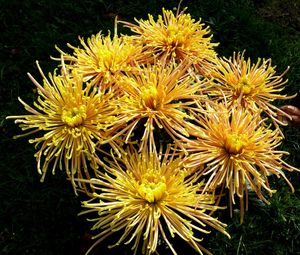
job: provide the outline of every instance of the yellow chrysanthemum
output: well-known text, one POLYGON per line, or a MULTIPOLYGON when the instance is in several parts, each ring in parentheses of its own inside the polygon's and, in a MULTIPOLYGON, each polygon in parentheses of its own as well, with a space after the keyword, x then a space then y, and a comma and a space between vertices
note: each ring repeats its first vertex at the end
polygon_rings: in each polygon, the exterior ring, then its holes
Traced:
POLYGON ((209 226, 229 236, 224 229, 225 225, 206 213, 214 211, 219 208, 213 205, 215 196, 207 193, 202 194, 199 190, 203 183, 199 181, 199 174, 191 175, 182 165, 182 154, 171 153, 169 146, 164 154, 149 150, 139 153, 132 147, 119 157, 112 156, 105 165, 106 174, 100 173, 98 178, 89 181, 95 191, 92 199, 83 203, 83 207, 89 208, 81 214, 94 212, 98 213, 98 217, 90 220, 96 222, 91 229, 101 231, 93 237, 97 240, 87 253, 91 251, 93 247, 115 232, 124 231, 117 243, 111 246, 133 243, 134 254, 151 254, 155 253, 160 238, 164 240, 171 250, 173 254, 177 254, 169 240, 168 235, 173 238, 177 235, 186 241, 199 253, 205 252, 211 254, 205 248, 200 245, 202 238, 196 237, 194 232, 205 233, 211 232, 205 226, 209 226), (142 252, 137 251, 142 246, 142 252))
POLYGON ((235 204, 235 194, 240 198, 241 222, 244 214, 244 200, 246 200, 246 210, 247 208, 247 196, 249 188, 256 193, 261 200, 267 202, 260 190, 263 188, 271 195, 275 191, 270 188, 268 181, 268 176, 272 174, 285 179, 292 189, 294 189, 284 174, 284 170, 290 171, 295 170, 299 170, 282 161, 282 156, 289 153, 277 149, 281 142, 282 138, 278 129, 272 130, 264 124, 264 120, 262 120, 259 113, 252 113, 245 109, 239 106, 235 106, 228 110, 223 104, 219 104, 213 107, 208 105, 203 115, 198 115, 197 121, 199 126, 195 133, 196 139, 190 140, 186 143, 186 149, 190 154, 188 161, 187 166, 194 167, 201 166, 206 163, 206 167, 199 170, 203 176, 207 176, 208 179, 204 190, 214 190, 218 187, 229 189, 229 197, 230 209, 232 212, 232 204, 235 204))
POLYGON ((129 36, 115 36, 111 39, 111 35, 105 36, 99 33, 91 36, 86 43, 83 38, 79 38, 81 44, 84 48, 75 47, 68 44, 68 46, 74 50, 72 55, 67 54, 59 50, 63 55, 64 60, 70 62, 69 68, 73 70, 75 69, 78 74, 83 76, 83 80, 86 81, 93 80, 94 84, 99 86, 103 91, 109 86, 115 82, 115 81, 122 72, 127 72, 131 71, 140 59, 141 51, 141 47, 134 44, 132 38, 129 36))
POLYGON ((133 36, 138 44, 143 45, 146 52, 151 52, 159 59, 164 58, 168 59, 172 57, 178 60, 182 60, 186 58, 192 59, 196 62, 203 61, 201 60, 214 58, 216 54, 213 48, 219 44, 211 43, 211 37, 209 27, 204 28, 204 24, 200 24, 200 20, 196 22, 189 14, 184 13, 185 9, 181 12, 176 14, 176 17, 173 12, 169 10, 162 9, 162 15, 159 15, 156 22, 151 14, 148 15, 148 20, 136 20, 137 25, 127 22, 122 22, 138 35, 133 36))
POLYGON ((253 109, 255 112, 258 108, 262 110, 272 119, 277 127, 277 123, 284 124, 277 117, 277 112, 281 112, 285 116, 289 116, 271 103, 271 102, 278 99, 289 99, 294 97, 297 95, 287 96, 279 93, 284 90, 284 85, 287 81, 283 81, 283 76, 289 70, 287 69, 282 75, 276 75, 275 68, 271 64, 271 59, 265 60, 258 59, 257 64, 251 64, 251 59, 245 60, 244 57, 244 53, 234 53, 232 58, 227 59, 225 58, 220 58, 216 63, 216 68, 210 73, 217 82, 214 92, 211 94, 219 99, 223 99, 225 97, 228 102, 236 101, 245 107, 253 109))
POLYGON ((44 84, 40 85, 29 73, 30 78, 36 86, 39 96, 33 108, 18 98, 29 113, 28 115, 10 116, 7 118, 16 119, 14 123, 19 123, 22 130, 32 130, 23 135, 15 136, 17 137, 34 134, 39 136, 29 140, 30 143, 34 143, 38 149, 36 153, 38 171, 42 176, 41 181, 43 181, 47 171, 51 164, 53 175, 58 165, 61 170, 65 170, 69 178, 70 177, 75 188, 74 176, 81 178, 89 178, 89 165, 92 169, 96 170, 100 161, 96 153, 96 144, 106 139, 105 135, 105 131, 113 120, 114 109, 108 102, 112 99, 109 94, 104 95, 99 93, 97 89, 90 84, 84 84, 81 76, 69 76, 63 64, 63 73, 59 75, 55 73, 53 75, 49 74, 50 81, 47 80, 40 67, 37 62, 38 69, 43 77, 44 84))
POLYGON ((187 121, 193 119, 193 116, 189 115, 186 110, 190 108, 193 103, 193 99, 200 99, 205 97, 200 93, 209 85, 206 80, 199 81, 193 73, 188 71, 190 65, 185 62, 178 65, 174 62, 169 64, 162 62, 157 62, 156 65, 141 67, 134 73, 129 73, 121 78, 116 85, 123 91, 124 96, 119 98, 117 102, 119 107, 119 125, 115 125, 116 132, 121 129, 120 133, 124 134, 125 142, 128 142, 137 126, 141 122, 145 123, 142 131, 141 144, 142 149, 150 143, 150 146, 155 146, 154 129, 157 127, 165 130, 168 135, 180 146, 178 139, 182 136, 189 137, 188 128, 191 124, 187 121))

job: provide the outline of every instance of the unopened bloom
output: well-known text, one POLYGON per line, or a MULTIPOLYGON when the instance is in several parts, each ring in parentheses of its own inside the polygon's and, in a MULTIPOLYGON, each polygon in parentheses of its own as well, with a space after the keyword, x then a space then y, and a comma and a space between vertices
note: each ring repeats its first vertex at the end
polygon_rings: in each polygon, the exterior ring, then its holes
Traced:
POLYGON ((284 171, 288 171, 299 170, 291 166, 282 160, 282 156, 289 153, 277 149, 281 143, 282 137, 278 129, 273 130, 268 127, 261 118, 259 113, 254 113, 237 105, 228 110, 223 103, 213 106, 207 105, 206 110, 196 118, 199 125, 194 134, 196 139, 190 139, 186 144, 186 149, 190 154, 189 158, 187 162, 187 166, 194 167, 200 166, 201 175, 206 176, 207 180, 204 190, 214 190, 218 187, 229 189, 229 202, 231 212, 234 203, 236 194, 240 200, 241 218, 243 221, 244 207, 247 207, 248 188, 255 192, 259 198, 265 202, 268 202, 262 194, 262 189, 265 189, 271 196, 275 191, 270 188, 268 180, 268 176, 272 174, 284 178, 293 190, 292 185, 286 177, 284 171), (201 166, 205 164, 205 169, 201 166))
POLYGON ((140 254, 137 248, 142 247, 142 254, 152 254, 156 251, 159 239, 163 239, 175 255, 176 253, 168 237, 177 235, 184 239, 200 254, 204 251, 210 254, 205 248, 200 245, 201 236, 194 234, 209 233, 207 225, 227 235, 224 229, 225 225, 208 214, 219 208, 214 205, 214 196, 208 193, 201 193, 200 189, 203 184, 199 179, 199 174, 190 175, 182 164, 182 154, 171 152, 169 146, 165 152, 158 153, 150 150, 144 150, 140 153, 131 146, 120 157, 116 157, 112 153, 112 158, 107 160, 104 166, 106 173, 101 172, 98 177, 89 181, 95 191, 91 200, 83 202, 83 207, 88 209, 81 214, 95 212, 99 217, 90 219, 95 222, 91 230, 100 231, 93 237, 97 240, 87 253, 96 245, 115 232, 123 231, 120 238, 112 247, 117 245, 133 243, 134 254, 140 254))
POLYGON ((191 16, 183 11, 174 15, 173 11, 162 9, 162 15, 159 15, 156 22, 151 14, 148 15, 148 20, 136 20, 137 24, 133 24, 128 22, 122 22, 138 35, 132 35, 136 40, 137 44, 143 45, 145 52, 150 52, 158 59, 166 58, 167 59, 174 58, 177 60, 183 60, 186 58, 193 59, 195 63, 204 60, 214 58, 216 54, 213 48, 218 44, 210 42, 212 35, 210 35, 209 27, 205 27, 204 24, 200 23, 200 20, 196 22, 191 16))
POLYGON ((96 171, 100 162, 96 152, 96 145, 106 139, 105 131, 114 119, 113 115, 115 108, 108 103, 112 97, 108 94, 104 95, 98 92, 98 90, 89 83, 84 84, 81 75, 73 76, 69 75, 63 64, 63 74, 49 74, 49 81, 45 76, 37 62, 38 68, 43 78, 43 85, 39 84, 29 73, 30 78, 36 86, 39 97, 32 108, 19 98, 19 100, 30 114, 7 117, 15 119, 15 123, 19 124, 22 130, 31 130, 24 134, 15 137, 30 135, 36 135, 28 141, 37 145, 34 146, 38 149, 35 155, 37 162, 38 171, 42 176, 41 181, 43 181, 48 168, 52 168, 53 175, 57 167, 66 171, 67 175, 71 178, 73 186, 75 187, 74 176, 81 178, 90 178, 89 167, 96 171))

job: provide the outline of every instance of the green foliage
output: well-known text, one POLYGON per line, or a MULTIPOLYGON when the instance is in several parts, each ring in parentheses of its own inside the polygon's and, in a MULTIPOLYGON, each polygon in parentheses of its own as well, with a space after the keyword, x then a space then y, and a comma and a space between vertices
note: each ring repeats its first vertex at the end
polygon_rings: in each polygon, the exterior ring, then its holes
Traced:
POLYGON ((236 210, 232 219, 227 218, 223 219, 224 215, 220 215, 221 220, 229 222, 228 230, 233 239, 228 239, 219 233, 215 233, 215 237, 208 240, 211 251, 215 254, 234 254, 238 255, 261 254, 259 255, 276 254, 284 255, 293 254, 299 254, 300 241, 299 236, 300 220, 299 216, 300 210, 299 193, 293 194, 285 184, 283 183, 277 185, 278 192, 274 194, 272 198, 269 199, 270 205, 264 204, 254 196, 250 196, 249 209, 242 225, 239 221, 239 212, 236 210))
MULTIPOLYGON (((58 57, 55 45, 64 50, 69 50, 66 44, 79 45, 78 35, 87 37, 100 31, 114 30, 114 18, 116 14, 120 19, 132 21, 134 17, 146 19, 148 13, 156 15, 160 13, 162 7, 172 8, 177 6, 178 1, 140 1, 109 1, 103 0, 93 1, 87 0, 81 1, 63 0, 59 1, 33 0, 0 0, 1 12, 0 16, 2 32, 0 46, 0 158, 0 254, 7 255, 34 254, 45 255, 56 255, 79 254, 80 247, 84 234, 90 226, 83 217, 76 217, 80 210, 80 199, 74 196, 71 186, 66 185, 65 176, 58 171, 55 176, 48 175, 44 183, 40 183, 33 155, 35 149, 23 139, 13 140, 13 136, 21 132, 17 127, 4 119, 8 115, 16 115, 25 112, 17 101, 18 96, 30 104, 34 99, 33 86, 25 73, 29 72, 40 81, 40 77, 35 66, 35 59, 39 61, 45 73, 53 70, 58 64, 48 56, 58 57)), ((233 51, 246 50, 246 55, 255 60, 259 57, 272 58, 279 74, 290 64, 290 70, 286 76, 289 80, 285 93, 292 94, 300 92, 300 33, 292 17, 287 15, 288 23, 284 23, 280 18, 271 16, 281 11, 275 8, 281 8, 280 1, 222 1, 197 0, 183 2, 181 7, 188 6, 188 10, 195 19, 202 17, 202 21, 210 26, 216 42, 221 42, 217 50, 220 55, 231 56, 233 51)), ((221 234, 213 231, 206 237, 204 246, 210 249, 215 254, 234 254, 238 255, 265 254, 287 255, 292 254, 300 254, 300 195, 299 173, 286 174, 296 188, 294 195, 284 182, 274 178, 271 186, 279 191, 269 200, 272 204, 266 205, 250 196, 249 208, 243 224, 239 224, 239 212, 235 211, 234 217, 230 218, 225 211, 219 211, 219 218, 228 224, 228 231, 233 236, 230 240, 221 234)), ((284 131, 286 138, 281 149, 291 152, 286 161, 299 168, 299 127, 285 127, 284 131)), ((121 247, 111 251, 103 246, 99 254, 132 254, 128 248, 121 247)), ((192 250, 176 240, 179 254, 193 254, 192 250)), ((292 5, 292 0, 285 11, 295 16, 295 8, 299 8, 299 4, 292 5)), ((299 107, 300 101, 298 97, 290 102, 299 107)), ((169 254, 161 243, 161 254, 169 254)), ((129 32, 124 30, 120 27, 118 32, 129 32)))

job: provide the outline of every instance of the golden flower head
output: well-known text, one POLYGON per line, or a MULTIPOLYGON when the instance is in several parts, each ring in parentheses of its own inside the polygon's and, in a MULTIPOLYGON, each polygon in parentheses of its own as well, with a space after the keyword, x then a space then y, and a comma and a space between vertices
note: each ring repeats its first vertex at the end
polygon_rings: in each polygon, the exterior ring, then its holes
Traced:
POLYGON ((178 139, 182 136, 189 136, 188 129, 190 120, 194 118, 187 111, 194 103, 193 99, 200 99, 205 97, 200 93, 209 85, 206 80, 198 80, 196 76, 189 70, 190 65, 185 61, 178 65, 173 61, 168 64, 159 61, 154 65, 142 66, 134 72, 129 73, 121 78, 115 85, 124 92, 124 96, 120 97, 117 102, 119 107, 119 128, 125 137, 125 142, 128 142, 134 130, 138 124, 144 121, 145 125, 142 138, 142 147, 147 146, 148 142, 153 145, 154 143, 154 128, 164 129, 169 136, 180 146, 178 139), (126 122, 126 127, 123 126, 126 122))
POLYGON ((83 76, 83 80, 86 81, 93 80, 94 84, 100 87, 102 91, 103 91, 113 84, 119 75, 123 72, 128 72, 134 69, 138 62, 141 54, 141 47, 134 44, 132 38, 124 35, 119 37, 115 35, 112 39, 109 33, 108 37, 99 33, 92 36, 85 41, 83 38, 79 38, 81 44, 84 48, 75 47, 68 44, 68 46, 75 51, 71 55, 59 50, 62 53, 64 60, 70 62, 69 68, 76 71, 78 74, 83 76))
POLYGON ((154 54, 156 58, 164 58, 169 59, 170 57, 178 60, 182 60, 186 58, 193 59, 198 62, 204 59, 210 59, 216 55, 215 51, 212 49, 219 44, 211 43, 211 37, 209 27, 204 27, 204 24, 200 23, 200 20, 196 22, 189 14, 184 13, 185 9, 181 12, 176 14, 169 10, 162 9, 162 15, 159 15, 156 22, 151 14, 148 15, 148 20, 136 20, 137 24, 133 24, 128 22, 122 22, 134 32, 138 35, 134 36, 137 42, 137 43, 143 45, 145 52, 150 52, 154 54))
POLYGON ((182 164, 182 154, 178 155, 174 150, 172 153, 169 146, 165 153, 148 150, 143 150, 140 154, 132 145, 119 157, 115 157, 112 153, 112 158, 107 160, 104 166, 106 173, 100 173, 97 179, 93 179, 89 181, 95 191, 91 200, 83 202, 83 207, 88 208, 84 213, 97 212, 99 217, 92 219, 95 223, 92 229, 101 231, 93 237, 98 239, 88 252, 96 245, 104 239, 117 231, 124 231, 117 243, 111 246, 133 243, 134 254, 139 253, 138 249, 141 245, 143 254, 152 254, 156 251, 159 239, 162 238, 170 248, 173 254, 177 254, 168 238, 177 235, 189 243, 198 253, 202 254, 202 250, 210 254, 200 243, 201 239, 195 236, 194 232, 209 233, 205 226, 209 225, 227 235, 224 229, 225 225, 207 213, 218 209, 214 204, 214 195, 198 191, 203 183, 199 181, 199 174, 190 175, 182 164))
POLYGON ((250 58, 244 59, 244 53, 234 53, 233 56, 228 59, 224 58, 219 58, 214 69, 211 73, 212 77, 216 79, 216 85, 211 94, 212 96, 216 96, 217 99, 222 99, 225 97, 228 102, 236 101, 246 107, 255 111, 259 108, 265 112, 274 121, 276 126, 279 126, 275 123, 283 123, 277 119, 277 112, 281 112, 285 117, 287 114, 283 112, 278 108, 272 104, 272 101, 279 99, 289 99, 294 97, 297 95, 289 96, 281 94, 287 81, 283 81, 283 76, 289 70, 287 69, 282 75, 276 75, 275 68, 271 64, 271 59, 258 59, 257 63, 252 64, 250 58))
POLYGON ((299 170, 289 165, 282 160, 282 156, 289 153, 276 149, 281 143, 282 137, 277 129, 273 130, 265 124, 259 113, 254 113, 239 106, 234 106, 228 110, 223 103, 212 106, 207 103, 207 107, 203 114, 199 114, 196 119, 199 125, 194 134, 196 139, 186 142, 186 149, 190 154, 189 159, 187 161, 187 166, 194 167, 201 166, 206 163, 206 167, 199 170, 203 176, 207 176, 208 179, 206 184, 204 190, 213 190, 220 186, 229 190, 229 199, 230 209, 232 212, 232 204, 235 204, 235 194, 240 198, 241 220, 243 220, 244 210, 244 200, 246 200, 246 210, 247 208, 247 196, 249 188, 256 193, 259 198, 265 202, 267 201, 261 192, 262 188, 269 192, 270 196, 275 191, 270 188, 268 180, 268 176, 272 174, 285 179, 292 189, 294 189, 284 174, 284 170, 299 170))
POLYGON ((61 170, 65 169, 67 175, 71 178, 73 186, 75 187, 74 178, 75 175, 80 178, 84 177, 89 178, 89 165, 96 170, 100 161, 96 153, 96 145, 108 138, 105 135, 105 131, 111 124, 114 119, 113 114, 116 109, 107 102, 111 101, 111 94, 102 95, 98 90, 89 83, 84 84, 81 76, 70 76, 63 64, 63 71, 61 75, 55 74, 49 74, 49 81, 44 75, 38 63, 37 64, 38 68, 43 78, 44 83, 41 85, 29 74, 30 78, 36 86, 39 96, 33 108, 18 98, 29 113, 28 115, 12 116, 7 117, 15 119, 15 123, 19 123, 22 130, 30 130, 26 134, 17 136, 18 137, 33 134, 40 135, 29 140, 30 143, 34 143, 38 149, 36 153, 38 171, 42 176, 42 182, 51 163, 53 175, 58 165, 61 170))

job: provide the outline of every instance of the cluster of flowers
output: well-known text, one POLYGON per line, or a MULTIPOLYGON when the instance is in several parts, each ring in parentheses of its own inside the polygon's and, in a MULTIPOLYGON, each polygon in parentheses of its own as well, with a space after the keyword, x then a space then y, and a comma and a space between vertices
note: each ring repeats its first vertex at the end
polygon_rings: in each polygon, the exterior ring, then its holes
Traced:
POLYGON ((269 185, 268 176, 272 174, 284 178, 293 189, 284 172, 298 170, 282 160, 282 156, 289 153, 277 149, 281 143, 283 135, 280 129, 281 121, 276 118, 278 112, 285 116, 290 117, 271 103, 275 100, 292 98, 279 93, 284 89, 283 75, 277 75, 269 60, 260 59, 254 64, 241 53, 235 53, 229 58, 219 57, 214 49, 218 43, 213 43, 209 28, 199 21, 195 21, 185 10, 175 13, 164 8, 156 21, 151 14, 147 20, 138 20, 134 23, 117 21, 132 30, 132 35, 105 35, 101 33, 92 36, 86 40, 80 38, 81 47, 68 46, 74 51, 71 55, 58 49, 61 55, 59 68, 47 78, 37 62, 38 68, 43 78, 43 84, 38 83, 29 73, 30 78, 36 86, 39 95, 33 107, 18 99, 30 114, 10 117, 27 133, 19 136, 35 135, 28 141, 36 146, 37 168, 43 179, 50 168, 54 174, 57 168, 65 171, 76 192, 85 192, 91 199, 81 204, 86 210, 81 213, 97 213, 92 230, 97 230, 95 245, 117 231, 123 232, 115 245, 133 243, 134 253, 152 254, 156 252, 159 240, 165 243, 174 255, 176 252, 169 239, 177 235, 186 241, 199 253, 211 253, 201 245, 201 233, 209 233, 211 227, 229 236, 225 229, 226 225, 211 215, 220 208, 219 203, 227 191, 230 213, 239 198, 241 222, 248 205, 248 192, 253 191, 262 201, 269 203, 262 193, 263 189, 270 195, 275 192, 269 185))

